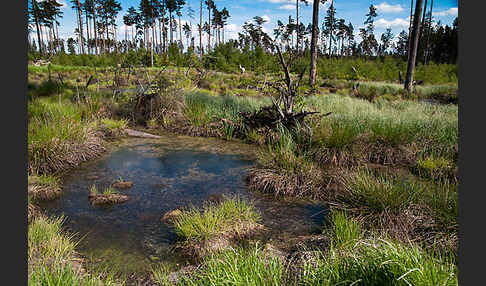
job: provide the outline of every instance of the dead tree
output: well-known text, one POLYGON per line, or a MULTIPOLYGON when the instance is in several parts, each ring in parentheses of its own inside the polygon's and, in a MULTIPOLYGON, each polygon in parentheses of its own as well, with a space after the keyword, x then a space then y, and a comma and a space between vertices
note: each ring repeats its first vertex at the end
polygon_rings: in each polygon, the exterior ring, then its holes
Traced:
MULTIPOLYGON (((289 70, 289 67, 284 58, 278 46, 275 44, 279 57, 280 63, 282 66, 285 76, 283 80, 286 86, 282 87, 280 80, 270 85, 277 90, 278 94, 277 98, 271 97, 273 105, 263 107, 259 110, 254 112, 242 112, 241 114, 246 125, 251 128, 257 128, 264 127, 275 128, 279 123, 288 128, 294 128, 298 123, 302 123, 305 117, 319 112, 302 111, 298 113, 294 113, 294 107, 295 99, 298 95, 298 89, 306 69, 305 66, 295 81, 292 81, 289 70)), ((330 115, 329 113, 324 116, 330 115)))

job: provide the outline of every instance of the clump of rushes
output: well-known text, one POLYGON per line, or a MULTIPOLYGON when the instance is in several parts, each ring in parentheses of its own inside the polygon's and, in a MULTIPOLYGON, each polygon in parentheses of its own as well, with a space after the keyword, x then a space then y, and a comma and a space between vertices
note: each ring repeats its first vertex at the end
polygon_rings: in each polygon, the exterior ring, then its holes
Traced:
POLYGON ((330 224, 325 230, 325 232, 329 232, 331 239, 332 246, 336 248, 340 248, 351 245, 363 237, 361 230, 360 222, 353 218, 348 216, 344 211, 332 210, 330 214, 330 224))
POLYGON ((339 284, 348 285, 457 285, 457 269, 454 256, 450 253, 441 255, 433 252, 426 251, 414 245, 388 241, 380 239, 367 239, 358 242, 350 248, 344 249, 332 249, 327 253, 317 253, 315 260, 304 265, 304 275, 302 275, 299 285, 335 285, 339 284))
POLYGON ((231 199, 227 199, 216 205, 212 204, 207 204, 203 206, 202 213, 199 209, 192 207, 182 212, 174 221, 175 232, 182 238, 187 241, 199 241, 212 238, 217 235, 232 231, 237 233, 242 230, 260 221, 260 215, 252 203, 237 197, 231 199))
POLYGON ((247 249, 241 248, 230 249, 218 253, 214 253, 204 259, 201 270, 197 272, 181 277, 179 285, 275 285, 286 285, 284 273, 285 269, 282 263, 276 258, 269 256, 260 247, 256 246, 247 249))

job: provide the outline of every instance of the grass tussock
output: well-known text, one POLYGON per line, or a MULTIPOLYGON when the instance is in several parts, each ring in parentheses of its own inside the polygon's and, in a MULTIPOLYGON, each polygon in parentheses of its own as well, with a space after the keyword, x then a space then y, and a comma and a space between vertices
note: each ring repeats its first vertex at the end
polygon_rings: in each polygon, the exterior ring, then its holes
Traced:
POLYGON ((28 103, 28 168, 29 174, 50 174, 73 167, 84 161, 97 156, 105 150, 101 140, 90 126, 91 119, 94 115, 94 111, 85 105, 78 106, 66 100, 59 102, 54 98, 43 98, 36 99, 28 103))
POLYGON ((221 234, 232 232, 241 232, 248 227, 258 223, 260 219, 260 215, 252 203, 240 198, 224 199, 220 204, 204 204, 202 211, 197 208, 192 207, 184 211, 174 220, 174 225, 176 233, 182 238, 187 241, 197 241, 206 240, 221 234))
POLYGON ((37 176, 28 176, 28 194, 32 201, 45 200, 51 200, 56 198, 61 195, 61 187, 60 178, 56 176, 50 175, 41 175, 37 176))
POLYGON ((387 210, 394 210, 399 211, 404 209, 410 205, 416 202, 421 190, 421 185, 418 183, 398 175, 374 174, 371 170, 363 169, 355 175, 345 178, 344 184, 346 192, 342 198, 352 207, 364 209, 368 212, 381 212, 387 210))

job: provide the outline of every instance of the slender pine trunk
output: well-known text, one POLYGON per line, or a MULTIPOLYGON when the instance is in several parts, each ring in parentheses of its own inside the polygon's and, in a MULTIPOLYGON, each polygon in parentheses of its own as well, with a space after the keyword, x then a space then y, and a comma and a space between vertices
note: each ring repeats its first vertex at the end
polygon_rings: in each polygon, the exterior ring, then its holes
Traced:
POLYGON ((429 28, 427 34, 425 49, 424 64, 424 66, 427 62, 427 59, 429 51, 429 40, 431 32, 432 26, 432 18, 433 4, 433 0, 431 0, 431 4, 429 18, 429 28))
POLYGON ((409 51, 410 55, 408 62, 406 76, 404 86, 408 93, 410 93, 412 89, 414 72, 418 46, 419 41, 420 25, 421 10, 422 8, 423 0, 417 0, 416 2, 412 33, 411 37, 412 47, 411 45, 412 50, 409 51))
POLYGON ((85 11, 86 26, 87 40, 87 51, 89 55, 90 53, 90 39, 89 24, 88 15, 88 11, 85 11))
POLYGON ((182 39, 182 30, 181 21, 180 14, 178 15, 179 27, 179 32, 180 40, 181 50, 183 46, 182 39))
POLYGON ((209 0, 208 13, 209 17, 208 15, 209 22, 208 37, 208 52, 210 51, 211 47, 211 0, 209 0))
POLYGON ((407 48, 407 61, 408 61, 410 57, 411 43, 411 34, 412 28, 413 6, 414 0, 411 0, 410 18, 409 21, 409 28, 407 48))
POLYGON ((79 25, 80 31, 79 29, 80 37, 81 43, 80 41, 81 49, 81 53, 85 53, 84 49, 83 34, 83 25, 82 20, 81 7, 80 2, 81 1, 77 0, 78 12, 79 25))
POLYGON ((297 26, 296 33, 296 49, 297 55, 299 52, 299 13, 298 15, 299 7, 299 0, 296 0, 296 28, 297 26))
POLYGON ((35 24, 36 25, 36 29, 38 41, 39 50, 41 58, 43 56, 43 52, 41 42, 41 35, 39 22, 38 15, 38 8, 36 0, 32 0, 35 24))
POLYGON ((203 13, 202 15, 203 7, 203 1, 201 0, 200 13, 200 19, 199 34, 200 50, 200 56, 201 58, 203 53, 202 44, 202 21, 203 13))
POLYGON ((318 32, 318 28, 319 22, 318 17, 319 1, 314 1, 313 8, 312 27, 311 48, 311 63, 309 81, 310 86, 314 86, 316 81, 317 61, 317 50, 318 32))
POLYGON ((93 22, 93 26, 95 41, 95 54, 99 54, 98 48, 97 33, 96 19, 95 8, 95 3, 93 0, 92 5, 93 3, 92 8, 93 22))

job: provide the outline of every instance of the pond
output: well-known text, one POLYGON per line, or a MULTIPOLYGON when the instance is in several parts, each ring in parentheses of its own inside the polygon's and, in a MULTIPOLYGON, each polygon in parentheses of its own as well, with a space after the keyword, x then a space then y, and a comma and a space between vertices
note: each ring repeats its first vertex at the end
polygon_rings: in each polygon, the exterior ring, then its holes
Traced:
POLYGON ((160 221, 163 214, 176 208, 192 205, 199 207, 211 195, 239 196, 253 201, 262 216, 262 223, 272 231, 279 233, 307 234, 321 232, 327 210, 325 206, 319 203, 299 202, 286 202, 248 191, 245 182, 247 168, 255 164, 254 157, 255 147, 245 144, 214 139, 179 136, 172 136, 159 139, 126 139, 121 145, 99 159, 86 163, 63 177, 63 195, 57 200, 44 203, 40 206, 50 215, 64 215, 66 228, 78 234, 82 238, 78 250, 84 255, 122 265, 129 271, 135 271, 146 268, 150 263, 164 261, 183 261, 182 257, 171 251, 171 246, 176 242, 177 237, 172 227, 160 221), (133 182, 132 188, 119 190, 121 194, 129 195, 130 200, 124 203, 107 206, 92 206, 88 200, 89 188, 95 184, 100 191, 120 179, 133 182))

